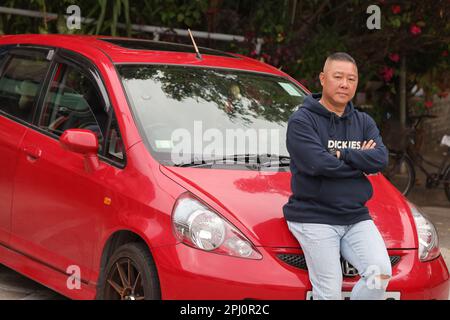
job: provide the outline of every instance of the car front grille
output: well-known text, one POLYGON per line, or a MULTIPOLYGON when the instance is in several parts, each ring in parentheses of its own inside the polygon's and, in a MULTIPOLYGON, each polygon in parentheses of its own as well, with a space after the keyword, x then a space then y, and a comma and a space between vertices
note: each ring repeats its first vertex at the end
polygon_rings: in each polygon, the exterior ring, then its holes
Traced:
MULTIPOLYGON (((307 266, 305 258, 303 254, 278 254, 277 257, 278 259, 291 266, 298 268, 298 269, 307 270, 307 266)), ((397 264, 400 260, 400 256, 390 256, 391 265, 393 266, 397 264)), ((346 262, 345 260, 341 258, 341 263, 342 265, 347 264, 346 265, 345 269, 349 269, 354 268, 351 264, 347 263, 346 262)), ((356 274, 350 274, 345 272, 344 267, 343 268, 343 272, 344 276, 349 277, 353 277, 358 275, 356 274)))

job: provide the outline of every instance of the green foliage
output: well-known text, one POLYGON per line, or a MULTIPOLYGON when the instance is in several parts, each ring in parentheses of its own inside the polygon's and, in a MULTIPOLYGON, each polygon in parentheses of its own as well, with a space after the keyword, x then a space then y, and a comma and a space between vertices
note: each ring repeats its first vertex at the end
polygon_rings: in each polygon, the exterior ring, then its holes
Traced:
POLYGON ((204 0, 187 1, 171 0, 147 0, 142 2, 141 6, 135 6, 133 13, 133 17, 136 17, 136 20, 143 24, 157 25, 170 28, 182 28, 200 26, 203 21, 203 18, 208 8, 208 1, 204 0))
MULTIPOLYGON (((0 34, 29 33, 73 33, 98 34, 152 38, 152 34, 131 30, 131 24, 138 24, 206 31, 242 35, 247 39, 244 43, 216 41, 197 39, 199 44, 248 55, 266 62, 288 73, 307 85, 312 91, 320 91, 318 79, 325 57, 332 52, 345 51, 351 54, 358 63, 360 77, 359 90, 364 91, 368 82, 382 82, 377 91, 380 97, 373 100, 379 110, 397 106, 398 81, 401 59, 406 59, 407 75, 407 93, 416 85, 423 89, 428 100, 432 94, 448 94, 450 83, 449 61, 450 41, 450 1, 420 1, 411 2, 388 0, 369 1, 361 0, 312 0, 308 1, 294 0, 261 1, 247 0, 148 0, 140 1, 118 0, 66 0, 56 1, 34 0, 4 0, 4 6, 57 13, 59 18, 54 21, 12 15, 0 14, 0 34), (70 3, 80 6, 82 16, 96 20, 94 24, 82 24, 82 31, 68 31, 63 16, 70 3), (377 4, 381 9, 381 30, 367 30, 367 6, 377 4), (255 51, 255 38, 263 38, 264 44, 259 55, 255 51)), ((187 42, 186 38, 178 38, 169 32, 161 38, 187 42)))

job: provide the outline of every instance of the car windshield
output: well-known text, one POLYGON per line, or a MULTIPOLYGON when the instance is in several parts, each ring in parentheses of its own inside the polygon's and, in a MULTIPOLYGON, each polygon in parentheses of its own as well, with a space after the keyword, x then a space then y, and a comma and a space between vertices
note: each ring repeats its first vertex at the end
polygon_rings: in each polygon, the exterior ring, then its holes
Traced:
POLYGON ((289 117, 303 101, 307 93, 287 78, 259 73, 214 68, 165 65, 119 65, 117 68, 136 119, 152 155, 163 165, 186 165, 220 159, 249 160, 265 156, 283 158, 289 158, 285 143, 287 123, 289 117))

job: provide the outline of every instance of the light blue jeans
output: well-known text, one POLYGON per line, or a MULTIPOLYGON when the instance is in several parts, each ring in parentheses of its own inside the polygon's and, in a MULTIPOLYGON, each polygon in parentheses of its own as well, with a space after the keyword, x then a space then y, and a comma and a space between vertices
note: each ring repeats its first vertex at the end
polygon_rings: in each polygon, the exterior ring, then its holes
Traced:
POLYGON ((341 295, 343 278, 340 260, 341 256, 357 269, 361 278, 354 287, 351 293, 350 300, 382 300, 392 273, 391 265, 385 244, 380 233, 372 220, 366 220, 352 225, 333 225, 309 223, 302 223, 287 221, 289 229, 298 240, 304 253, 310 280, 313 288, 312 293, 314 300, 341 300, 341 295))

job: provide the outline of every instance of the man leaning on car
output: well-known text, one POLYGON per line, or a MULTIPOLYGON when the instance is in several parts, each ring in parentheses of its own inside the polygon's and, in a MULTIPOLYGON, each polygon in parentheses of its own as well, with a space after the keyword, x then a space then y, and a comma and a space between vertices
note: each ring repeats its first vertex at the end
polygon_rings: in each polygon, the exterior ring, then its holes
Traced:
POLYGON ((313 299, 341 299, 342 281, 341 256, 358 270, 361 277, 351 292, 351 299, 360 299, 375 300, 382 299, 392 274, 390 261, 385 244, 365 205, 372 196, 373 192, 371 184, 366 175, 379 172, 387 165, 388 153, 383 143, 374 120, 368 115, 355 109, 351 101, 355 94, 358 82, 358 72, 355 60, 346 53, 339 52, 331 55, 326 59, 320 78, 322 93, 307 96, 302 106, 289 117, 286 144, 291 157, 291 183, 292 195, 282 209, 289 229, 299 242, 304 253, 313 290, 313 299))

